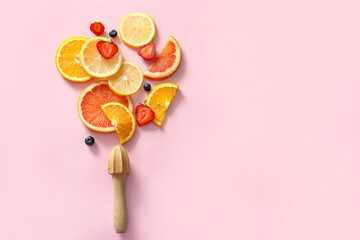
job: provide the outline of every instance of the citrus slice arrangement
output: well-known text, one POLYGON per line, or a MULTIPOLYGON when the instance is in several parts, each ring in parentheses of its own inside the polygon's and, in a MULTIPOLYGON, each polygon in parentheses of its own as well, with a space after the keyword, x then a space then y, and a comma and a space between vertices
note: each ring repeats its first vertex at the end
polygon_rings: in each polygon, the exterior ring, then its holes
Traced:
MULTIPOLYGON (((152 122, 158 126, 162 127, 168 109, 180 86, 171 82, 159 84, 152 89, 150 82, 144 83, 144 78, 156 81, 166 79, 176 72, 181 62, 181 50, 178 41, 171 35, 160 53, 156 54, 156 45, 152 42, 156 35, 156 27, 153 18, 144 13, 137 12, 125 15, 121 20, 118 29, 119 33, 115 30, 110 30, 107 37, 105 37, 105 25, 97 20, 90 25, 90 31, 96 36, 90 37, 73 37, 66 40, 60 45, 56 53, 56 68, 65 79, 75 82, 83 82, 95 79, 92 83, 83 90, 78 98, 77 109, 80 120, 85 126, 94 131, 105 133, 116 132, 121 144, 128 142, 135 133, 136 125, 143 126, 152 122), (150 62, 148 69, 144 72, 137 63, 123 60, 123 56, 120 48, 119 39, 128 47, 135 48, 138 55, 144 60, 150 62), (142 88, 149 93, 144 104, 140 104, 134 108, 132 98, 142 88)), ((92 145, 96 141, 90 135, 85 141, 87 145, 92 145)))
MULTIPOLYGON (((64 41, 57 50, 55 60, 57 70, 66 79, 73 82, 83 82, 95 79, 80 94, 77 101, 77 111, 81 122, 88 128, 94 131, 104 133, 116 132, 120 143, 111 151, 108 163, 108 173, 112 175, 114 190, 114 209, 113 220, 115 233, 126 233, 128 222, 125 193, 126 174, 130 171, 128 156, 125 149, 121 146, 131 140, 138 126, 143 126, 152 122, 159 127, 163 125, 168 110, 179 88, 177 84, 169 82, 158 84, 152 88, 149 82, 144 83, 144 78, 156 81, 166 79, 175 73, 179 67, 181 60, 181 51, 179 42, 171 35, 159 54, 156 54, 156 44, 152 42, 156 35, 155 21, 148 14, 136 12, 128 14, 120 20, 119 31, 119 38, 117 38, 118 33, 115 29, 108 32, 109 37, 104 37, 105 27, 100 21, 93 22, 90 26, 90 30, 95 36, 90 38, 84 37, 73 37, 64 41), (144 73, 138 64, 123 60, 119 39, 127 46, 136 49, 136 53, 145 61, 149 61, 150 65, 144 73), (144 103, 134 107, 132 99, 141 89, 143 85, 143 91, 149 92, 144 103)), ((85 143, 90 146, 96 142, 93 136, 85 137, 85 143)))

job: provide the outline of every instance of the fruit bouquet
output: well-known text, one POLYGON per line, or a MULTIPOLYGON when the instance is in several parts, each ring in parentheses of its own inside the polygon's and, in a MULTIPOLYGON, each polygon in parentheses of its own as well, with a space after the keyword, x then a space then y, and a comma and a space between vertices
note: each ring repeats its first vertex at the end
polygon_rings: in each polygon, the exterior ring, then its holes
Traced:
MULTIPOLYGON (((151 17, 143 13, 132 13, 127 15, 120 21, 119 32, 120 37, 127 46, 137 49, 137 53, 144 59, 152 62, 149 68, 144 73, 137 64, 129 61, 123 61, 121 49, 112 38, 116 38, 118 34, 116 30, 109 31, 109 38, 103 37, 105 26, 100 22, 91 23, 90 31, 97 36, 92 38, 80 37, 73 37, 63 42, 58 49, 56 55, 56 66, 61 75, 68 80, 76 82, 84 82, 95 78, 99 79, 83 90, 79 97, 77 107, 79 116, 84 125, 92 130, 100 132, 111 132, 116 131, 122 144, 130 140, 136 130, 136 123, 142 126, 152 121, 158 126, 162 125, 168 108, 179 86, 173 83, 161 83, 152 89, 149 83, 143 84, 143 77, 154 81, 166 79, 176 71, 180 63, 181 57, 180 47, 176 39, 170 36, 168 41, 160 53, 156 56, 156 46, 152 41, 156 34, 155 23, 151 17), (144 91, 150 91, 145 103, 137 106, 134 113, 134 108, 131 96, 137 93, 143 85, 144 91)), ((87 143, 93 143, 90 139, 87 143)))
MULTIPOLYGON (((77 107, 79 118, 85 126, 94 131, 107 133, 116 131, 121 144, 128 142, 134 134, 137 125, 142 126, 152 122, 161 127, 169 107, 178 89, 179 85, 169 82, 159 84, 152 88, 149 83, 143 84, 143 77, 153 81, 163 80, 169 77, 178 69, 181 59, 181 51, 177 40, 171 36, 159 54, 156 54, 156 45, 152 42, 156 34, 156 28, 153 19, 145 13, 131 13, 122 18, 119 27, 119 35, 123 43, 132 48, 137 49, 137 53, 145 60, 153 62, 144 73, 136 63, 123 60, 121 49, 114 40, 118 34, 117 30, 111 30, 108 37, 104 36, 105 26, 100 22, 95 22, 90 25, 90 31, 97 36, 90 38, 77 36, 66 40, 60 45, 56 53, 56 66, 59 72, 65 79, 75 82, 85 82, 94 78, 96 80, 84 89, 78 98, 77 107), (140 104, 134 109, 132 98, 130 98, 142 88, 149 92, 144 104, 140 104)), ((121 145, 114 148, 109 159, 109 173, 113 175, 115 193, 116 186, 123 186, 125 180, 121 176, 129 171, 129 166, 126 152, 121 145)), ((127 212, 125 215, 124 197, 114 198, 114 223, 116 232, 126 232, 127 212), (118 222, 121 215, 122 221, 118 222)), ((93 145, 96 141, 90 136, 85 139, 86 145, 93 145)), ((124 194, 124 187, 119 187, 123 190, 119 194, 124 194)))

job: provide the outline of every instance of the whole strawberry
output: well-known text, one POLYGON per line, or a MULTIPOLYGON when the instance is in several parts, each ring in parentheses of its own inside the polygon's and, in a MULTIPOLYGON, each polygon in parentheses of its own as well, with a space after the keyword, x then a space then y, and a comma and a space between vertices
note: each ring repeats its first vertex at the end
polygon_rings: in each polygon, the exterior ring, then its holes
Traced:
POLYGON ((142 104, 141 104, 137 106, 135 112, 135 117, 137 122, 139 126, 142 126, 149 123, 150 122, 155 118, 155 113, 148 107, 142 104))
POLYGON ((90 29, 92 33, 93 31, 93 33, 98 36, 102 34, 103 33, 105 29, 104 25, 100 22, 96 22, 96 21, 90 25, 90 29))

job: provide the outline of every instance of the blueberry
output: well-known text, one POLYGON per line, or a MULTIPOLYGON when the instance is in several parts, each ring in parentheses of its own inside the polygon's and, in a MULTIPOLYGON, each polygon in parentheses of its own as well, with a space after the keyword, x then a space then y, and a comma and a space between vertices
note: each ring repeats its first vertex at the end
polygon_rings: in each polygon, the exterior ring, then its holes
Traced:
POLYGON ((94 144, 95 142, 94 138, 91 136, 89 136, 85 138, 85 143, 90 146, 94 144))
POLYGON ((117 35, 117 31, 115 30, 111 30, 109 33, 110 37, 116 37, 117 35))
POLYGON ((150 91, 151 89, 151 85, 149 83, 145 83, 144 86, 144 90, 146 91, 150 91))

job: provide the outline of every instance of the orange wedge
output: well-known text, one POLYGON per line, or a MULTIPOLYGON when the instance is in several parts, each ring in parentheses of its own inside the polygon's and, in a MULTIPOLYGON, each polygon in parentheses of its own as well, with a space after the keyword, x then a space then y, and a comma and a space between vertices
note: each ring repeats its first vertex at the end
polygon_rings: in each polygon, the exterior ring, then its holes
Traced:
POLYGON ((59 47, 56 54, 56 66, 60 74, 65 78, 71 81, 78 82, 82 82, 90 80, 91 76, 85 71, 81 64, 80 59, 80 53, 83 46, 88 39, 89 38, 83 37, 72 37, 72 38, 65 40, 59 47))
POLYGON ((144 73, 144 77, 153 80, 162 80, 169 77, 170 76, 178 69, 181 59, 181 52, 180 47, 177 41, 174 37, 170 36, 170 37, 164 48, 163 48, 161 52, 150 66, 148 70, 144 73))
POLYGON ((105 114, 115 127, 115 129, 119 138, 121 144, 125 143, 131 139, 135 131, 136 127, 136 122, 135 118, 133 114, 129 109, 129 108, 122 104, 117 102, 110 102, 101 106, 102 109, 105 114))
POLYGON ((83 123, 86 126, 92 130, 99 132, 111 132, 115 131, 115 127, 112 123, 106 116, 102 110, 101 106, 109 102, 115 102, 120 103, 124 105, 130 109, 130 111, 133 111, 133 106, 131 98, 128 96, 120 96, 114 93, 109 87, 107 81, 99 81, 90 85, 86 88, 82 92, 79 97, 77 105, 77 109, 80 119, 83 123))
POLYGON ((171 83, 162 83, 153 88, 149 94, 146 100, 146 105, 151 108, 154 112, 155 113, 155 117, 153 121, 157 126, 161 126, 165 118, 168 108, 174 97, 179 86, 177 84, 171 83))

